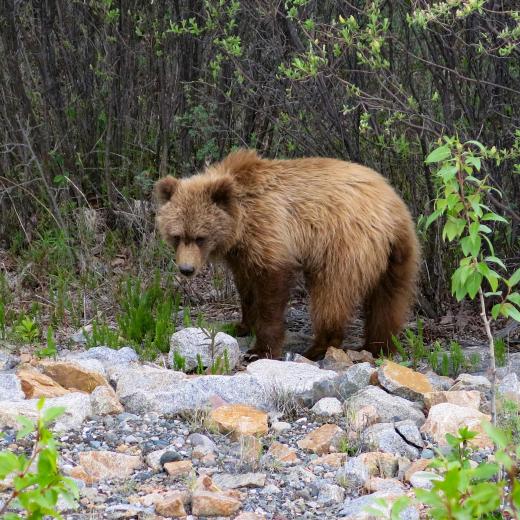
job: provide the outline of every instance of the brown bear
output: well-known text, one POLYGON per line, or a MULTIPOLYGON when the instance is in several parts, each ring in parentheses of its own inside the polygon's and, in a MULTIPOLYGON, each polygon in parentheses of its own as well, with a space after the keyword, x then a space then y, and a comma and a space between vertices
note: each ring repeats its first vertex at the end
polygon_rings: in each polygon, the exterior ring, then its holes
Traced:
POLYGON ((413 302, 419 263, 419 247, 412 218, 404 202, 380 174, 359 164, 324 158, 306 158, 290 160, 267 160, 250 150, 239 150, 191 178, 179 180, 169 176, 156 182, 155 192, 160 205, 157 215, 158 228, 162 236, 176 251, 176 264, 184 276, 195 275, 208 260, 223 258, 232 271, 241 300, 242 316, 239 333, 254 331, 256 335, 255 348, 249 353, 261 357, 280 358, 284 335, 284 313, 297 272, 303 272, 311 303, 311 313, 315 334, 314 344, 305 355, 312 360, 321 359, 329 346, 340 347, 345 324, 351 319, 359 304, 363 304, 366 313, 365 348, 374 354, 391 349, 391 336, 399 331, 413 302))

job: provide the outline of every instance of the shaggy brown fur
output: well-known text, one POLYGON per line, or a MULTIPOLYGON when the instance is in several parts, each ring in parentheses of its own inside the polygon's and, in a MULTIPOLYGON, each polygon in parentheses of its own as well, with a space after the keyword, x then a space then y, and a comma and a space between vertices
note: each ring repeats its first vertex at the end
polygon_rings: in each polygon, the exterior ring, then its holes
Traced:
POLYGON ((328 346, 339 346, 342 342, 344 325, 349 321, 358 305, 364 302, 366 314, 366 348, 375 354, 390 348, 391 338, 402 326, 413 300, 419 262, 419 248, 412 219, 403 201, 381 175, 366 167, 333 159, 313 158, 290 160, 268 160, 260 158, 254 151, 241 150, 231 154, 221 162, 207 168, 205 172, 184 180, 167 177, 157 182, 156 193, 161 204, 157 218, 160 233, 176 250, 176 262, 183 274, 193 275, 212 257, 224 258, 232 271, 241 298, 242 310, 241 333, 255 331, 257 339, 254 354, 279 358, 284 336, 283 318, 296 271, 303 271, 310 295, 312 319, 315 331, 314 346, 305 354, 312 359, 322 358, 328 346))

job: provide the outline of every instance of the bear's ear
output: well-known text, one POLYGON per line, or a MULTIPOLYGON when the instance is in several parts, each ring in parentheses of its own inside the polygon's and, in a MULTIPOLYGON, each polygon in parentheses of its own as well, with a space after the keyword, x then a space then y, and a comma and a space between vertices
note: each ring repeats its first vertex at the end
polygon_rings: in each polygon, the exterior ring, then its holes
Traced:
POLYGON ((167 176, 155 182, 154 192, 156 200, 160 204, 164 204, 168 202, 171 198, 177 189, 179 181, 171 176, 167 176))
POLYGON ((209 188, 210 192, 210 196, 213 203, 225 210, 228 210, 233 199, 234 195, 234 187, 232 178, 228 176, 225 176, 218 178, 211 183, 209 188))

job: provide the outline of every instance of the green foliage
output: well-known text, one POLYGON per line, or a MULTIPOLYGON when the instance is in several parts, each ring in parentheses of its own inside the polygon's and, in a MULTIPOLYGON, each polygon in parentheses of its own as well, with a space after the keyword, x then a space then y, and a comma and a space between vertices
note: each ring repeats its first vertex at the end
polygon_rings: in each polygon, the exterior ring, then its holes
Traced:
POLYGON ((1 298, 0 301, 0 339, 6 339, 6 307, 4 302, 1 298))
POLYGON ((88 349, 99 346, 106 346, 115 349, 121 348, 121 339, 118 331, 115 330, 105 323, 94 320, 92 323, 91 333, 84 331, 84 333, 86 340, 86 346, 88 349))
MULTIPOLYGON (((414 489, 416 499, 422 504, 427 506, 427 517, 436 520, 457 520, 461 519, 476 520, 498 518, 517 518, 520 511, 520 482, 517 478, 520 451, 510 431, 494 427, 486 422, 483 429, 496 445, 496 451, 493 460, 476 465, 472 464, 472 452, 471 443, 478 433, 469 431, 466 427, 460 429, 457 435, 446 434, 446 439, 451 449, 448 454, 443 455, 439 452, 429 467, 440 476, 432 481, 432 489, 414 489)), ((412 501, 405 497, 401 502, 395 503, 390 512, 390 518, 398 519, 401 511, 410 505, 412 501)), ((388 517, 387 506, 384 501, 379 501, 369 510, 374 514, 388 517)))
POLYGON ((41 520, 48 517, 61 518, 56 508, 57 502, 61 496, 72 508, 79 496, 75 482, 71 479, 61 475, 58 466, 58 458, 57 443, 48 427, 53 421, 63 413, 63 408, 49 408, 43 411, 44 400, 40 399, 38 406, 39 416, 36 424, 24 417, 17 418, 22 426, 17 435, 17 439, 24 438, 35 431, 35 439, 31 455, 29 457, 24 454, 16 455, 9 451, 0 452, 0 480, 7 484, 7 490, 13 489, 0 507, 0 517, 6 520, 17 520, 23 518, 30 520, 41 520))
POLYGON ((186 361, 185 357, 181 355, 178 351, 174 351, 173 354, 173 366, 174 370, 179 371, 185 372, 186 370, 186 361))
POLYGON ((24 343, 32 344, 37 341, 40 337, 41 333, 40 329, 38 325, 34 319, 28 316, 24 316, 15 327, 14 330, 17 339, 24 343))
POLYGON ((403 361, 410 359, 414 369, 417 369, 419 362, 423 360, 427 357, 427 349, 424 343, 423 331, 424 323, 419 317, 417 320, 417 332, 415 333, 410 329, 406 329, 404 333, 405 337, 406 345, 403 345, 401 341, 393 335, 392 340, 397 351, 400 354, 403 361))
POLYGON ((488 175, 481 174, 483 160, 495 160, 498 164, 502 158, 495 148, 488 149, 476 141, 461 142, 456 138, 445 137, 443 144, 432 151, 426 159, 426 164, 439 164, 435 176, 439 186, 434 211, 425 222, 427 227, 439 219, 444 218, 442 233, 443 239, 454 242, 459 246, 462 257, 457 268, 452 276, 452 292, 460 302, 466 296, 472 299, 481 291, 486 282, 488 289, 484 296, 499 298, 500 302, 495 304, 492 310, 492 316, 495 320, 500 314, 520 321, 520 294, 514 290, 520 281, 520 267, 508 278, 503 261, 495 255, 494 247, 490 237, 493 223, 507 223, 506 219, 493 211, 486 204, 486 199, 493 191, 501 195, 489 182, 488 175))
POLYGON ((203 375, 205 372, 204 363, 203 363, 201 355, 198 353, 196 357, 197 361, 196 373, 199 375, 203 375))
POLYGON ((496 365, 499 367, 504 367, 507 363, 507 349, 505 340, 502 338, 497 338, 494 342, 495 355, 496 365))
POLYGON ((169 348, 169 337, 174 331, 175 325, 171 315, 176 314, 179 306, 180 297, 172 291, 162 289, 158 272, 149 287, 143 288, 139 279, 128 278, 121 291, 120 302, 122 313, 117 319, 122 336, 142 352, 147 352, 151 354, 159 352, 167 352, 169 348))
POLYGON ((54 338, 54 332, 51 326, 47 327, 46 345, 44 348, 36 350, 36 355, 41 358, 50 357, 55 357, 57 354, 57 347, 56 342, 54 338))

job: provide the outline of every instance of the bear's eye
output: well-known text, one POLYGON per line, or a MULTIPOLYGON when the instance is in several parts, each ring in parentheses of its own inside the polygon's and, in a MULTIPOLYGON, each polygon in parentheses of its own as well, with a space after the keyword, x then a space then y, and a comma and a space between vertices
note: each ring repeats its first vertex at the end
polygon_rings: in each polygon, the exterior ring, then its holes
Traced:
POLYGON ((178 235, 171 235, 170 238, 171 241, 174 246, 178 246, 178 245, 180 242, 181 237, 178 235))
POLYGON ((206 237, 197 237, 195 240, 197 246, 201 247, 205 243, 206 239, 206 237))

